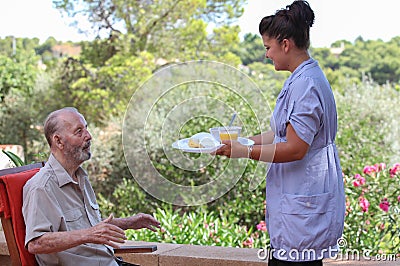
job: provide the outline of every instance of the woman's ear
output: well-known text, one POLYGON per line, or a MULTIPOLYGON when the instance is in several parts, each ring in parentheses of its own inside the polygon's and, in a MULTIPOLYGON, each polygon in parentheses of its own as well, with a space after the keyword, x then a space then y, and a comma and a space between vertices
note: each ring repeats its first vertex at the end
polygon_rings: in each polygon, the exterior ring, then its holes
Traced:
POLYGON ((288 53, 290 49, 293 44, 292 43, 289 39, 283 39, 282 42, 282 46, 285 53, 288 53))

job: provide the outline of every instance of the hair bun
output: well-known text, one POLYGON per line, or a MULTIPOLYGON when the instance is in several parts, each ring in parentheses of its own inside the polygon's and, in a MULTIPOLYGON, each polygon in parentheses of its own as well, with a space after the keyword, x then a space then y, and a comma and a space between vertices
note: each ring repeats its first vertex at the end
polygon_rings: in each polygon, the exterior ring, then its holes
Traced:
POLYGON ((315 18, 314 13, 310 6, 308 2, 303 0, 296 0, 290 5, 286 6, 286 9, 288 13, 293 20, 294 21, 298 23, 305 23, 306 26, 310 27, 314 24, 314 20, 315 18))
POLYGON ((259 24, 259 34, 274 38, 280 43, 283 39, 293 39, 296 46, 301 49, 308 49, 310 45, 309 31, 314 22, 314 13, 307 1, 299 0, 295 0, 291 5, 287 5, 286 7, 276 11, 275 15, 264 17, 259 24))

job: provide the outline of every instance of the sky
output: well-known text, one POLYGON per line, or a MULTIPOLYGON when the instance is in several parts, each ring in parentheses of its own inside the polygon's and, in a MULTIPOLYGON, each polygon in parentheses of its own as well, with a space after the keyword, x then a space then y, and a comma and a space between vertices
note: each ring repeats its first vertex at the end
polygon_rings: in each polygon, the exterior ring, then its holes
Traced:
MULTIPOLYGON (((360 36, 365 40, 375 40, 380 39, 387 41, 396 36, 400 36, 400 15, 398 11, 400 6, 400 0, 381 0, 377 1, 365 0, 308 0, 309 3, 315 14, 315 22, 311 30, 311 47, 329 47, 333 42, 343 39, 352 42, 360 36)), ((0 39, 8 36, 25 37, 29 38, 38 37, 42 42, 51 36, 60 41, 70 41, 91 40, 91 36, 79 34, 77 29, 69 25, 70 20, 62 16, 60 12, 53 7, 52 0, 0 0, 0 39)), ((244 15, 237 21, 241 28, 241 37, 246 33, 258 33, 258 23, 265 16, 273 14, 279 9, 293 2, 293 0, 248 0, 244 15)))

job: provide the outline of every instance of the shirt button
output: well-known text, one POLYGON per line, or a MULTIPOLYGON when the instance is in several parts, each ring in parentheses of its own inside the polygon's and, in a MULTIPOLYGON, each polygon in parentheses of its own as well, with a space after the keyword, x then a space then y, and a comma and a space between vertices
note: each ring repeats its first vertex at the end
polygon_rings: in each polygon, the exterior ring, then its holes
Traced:
POLYGON ((312 203, 308 202, 306 203, 307 207, 310 207, 312 205, 310 204, 312 203))

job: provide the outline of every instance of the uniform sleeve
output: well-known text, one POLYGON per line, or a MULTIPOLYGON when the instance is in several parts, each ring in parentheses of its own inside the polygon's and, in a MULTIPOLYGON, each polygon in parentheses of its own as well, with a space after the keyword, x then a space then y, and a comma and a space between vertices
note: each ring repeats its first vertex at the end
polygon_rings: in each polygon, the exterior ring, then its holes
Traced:
POLYGON ((26 226, 25 247, 32 240, 43 235, 48 232, 58 231, 60 223, 61 216, 59 211, 60 209, 54 196, 50 193, 44 188, 31 188, 26 194, 24 193, 25 196, 22 210, 26 226))
POLYGON ((301 78, 292 83, 293 88, 291 96, 290 96, 287 121, 291 124, 299 138, 300 138, 309 145, 313 142, 314 138, 321 126, 323 110, 317 86, 316 86, 311 78, 301 78))

